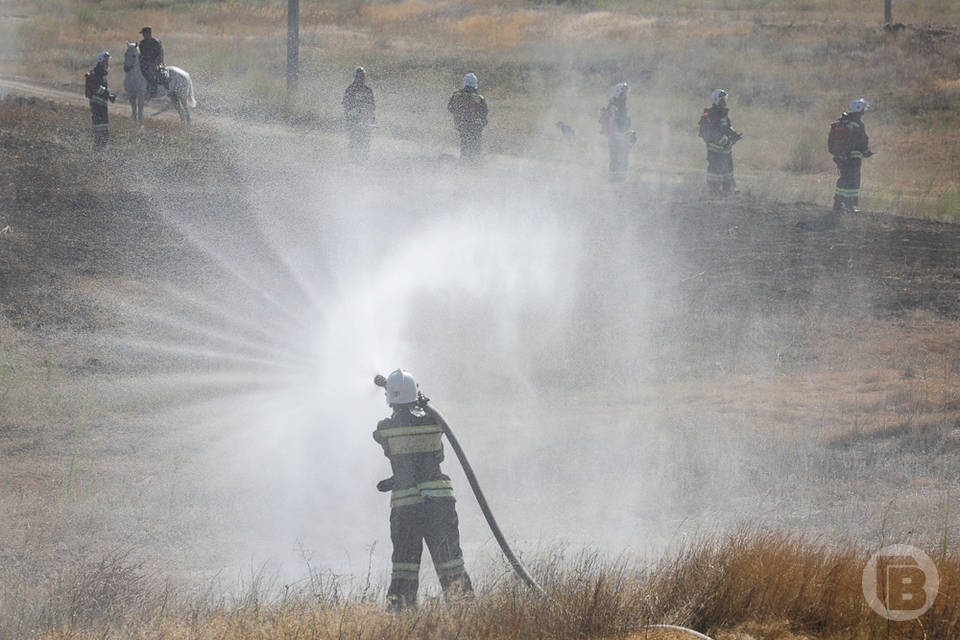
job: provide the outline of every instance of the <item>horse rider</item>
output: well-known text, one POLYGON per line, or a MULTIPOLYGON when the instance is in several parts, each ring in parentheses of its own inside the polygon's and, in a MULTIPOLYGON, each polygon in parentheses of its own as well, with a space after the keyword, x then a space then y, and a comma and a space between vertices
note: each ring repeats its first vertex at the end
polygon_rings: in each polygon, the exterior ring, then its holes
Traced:
POLYGON ((117 95, 109 93, 107 79, 110 56, 109 52, 105 51, 98 54, 97 63, 89 75, 87 82, 89 93, 89 102, 92 118, 93 141, 95 148, 103 149, 109 140, 108 121, 108 102, 114 102, 117 95))
POLYGON ((148 84, 147 99, 155 97, 157 90, 157 85, 164 79, 161 70, 164 63, 164 56, 162 42, 152 37, 152 30, 151 26, 144 26, 140 32, 144 37, 138 44, 140 55, 140 66, 148 84))

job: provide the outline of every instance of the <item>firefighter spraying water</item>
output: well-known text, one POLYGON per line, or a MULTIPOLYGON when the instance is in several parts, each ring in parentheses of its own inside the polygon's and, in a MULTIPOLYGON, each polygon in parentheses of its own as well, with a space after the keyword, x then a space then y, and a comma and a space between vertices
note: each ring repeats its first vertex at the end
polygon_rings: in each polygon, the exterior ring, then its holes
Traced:
POLYGON ((373 436, 390 460, 394 475, 378 484, 379 491, 391 491, 391 538, 393 545, 393 570, 387 605, 394 610, 415 606, 423 541, 427 543, 445 595, 472 594, 472 584, 465 569, 459 543, 459 530, 452 485, 449 477, 441 473, 439 464, 443 459, 441 435, 445 435, 458 458, 491 531, 517 575, 537 593, 544 593, 513 553, 498 526, 463 450, 446 421, 423 394, 409 372, 398 369, 385 378, 379 374, 373 379, 376 385, 385 388, 388 405, 393 409, 393 415, 379 423, 373 436))

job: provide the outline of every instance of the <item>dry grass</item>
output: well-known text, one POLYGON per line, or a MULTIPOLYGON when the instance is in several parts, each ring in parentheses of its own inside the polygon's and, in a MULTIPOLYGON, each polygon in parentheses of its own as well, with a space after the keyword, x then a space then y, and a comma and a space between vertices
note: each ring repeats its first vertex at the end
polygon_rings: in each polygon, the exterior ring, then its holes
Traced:
POLYGON ((718 640, 874 639, 881 638, 947 640, 960 623, 960 604, 950 596, 960 586, 960 557, 955 552, 939 558, 940 597, 919 621, 889 623, 869 609, 862 595, 862 571, 871 550, 855 547, 833 547, 781 534, 741 532, 720 540, 696 542, 651 567, 624 560, 609 562, 587 552, 571 558, 556 553, 535 564, 535 575, 547 591, 547 598, 537 597, 519 583, 507 577, 485 587, 474 601, 446 604, 431 598, 415 613, 391 616, 371 601, 376 594, 369 591, 344 591, 335 579, 313 573, 305 583, 270 592, 269 583, 256 580, 233 602, 148 589, 138 568, 115 557, 77 569, 65 582, 56 583, 51 593, 60 613, 49 621, 60 623, 40 637, 51 639, 161 637, 169 640, 229 638, 237 640, 260 638, 517 638, 593 639, 622 637, 664 640, 672 635, 662 631, 643 631, 647 624, 666 623, 684 625, 711 634, 718 640))

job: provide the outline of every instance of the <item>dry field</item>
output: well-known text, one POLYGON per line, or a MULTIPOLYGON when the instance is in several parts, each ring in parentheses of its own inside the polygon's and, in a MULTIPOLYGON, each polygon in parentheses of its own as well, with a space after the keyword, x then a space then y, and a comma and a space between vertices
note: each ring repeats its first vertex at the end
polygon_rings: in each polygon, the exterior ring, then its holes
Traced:
POLYGON ((282 90, 284 2, 22 2, 0 1, 2 72, 74 88, 93 53, 134 37, 140 23, 153 23, 171 61, 193 73, 202 107, 188 137, 170 121, 151 119, 140 132, 112 106, 110 151, 91 154, 87 110, 43 100, 5 99, 0 108, 0 638, 613 638, 683 640, 648 623, 680 623, 722 640, 953 639, 960 624, 960 235, 957 231, 959 14, 953 3, 894 3, 905 32, 882 32, 877 7, 851 2, 748 2, 555 5, 481 2, 315 3, 303 0, 302 95, 288 100, 282 90), (443 604, 429 578, 419 613, 394 617, 381 610, 389 563, 385 504, 372 488, 386 468, 368 434, 382 408, 368 378, 400 361, 417 371, 464 443, 501 523, 550 597, 531 596, 500 560, 452 458, 466 557, 480 591, 474 602, 443 604), (874 551, 891 543, 913 544, 934 559, 941 593, 920 620, 891 624, 870 610, 860 591, 863 567, 874 551), (865 215, 834 217, 825 209, 833 180, 821 130, 853 92, 877 104, 868 125, 878 153, 865 169, 865 215), (733 123, 748 134, 736 152, 742 196, 721 202, 701 196, 702 160, 692 124, 715 83, 733 91, 733 123), (455 145, 443 104, 463 71, 476 70, 492 108, 488 165, 477 176, 459 172, 443 158, 455 145), (622 77, 635 86, 630 111, 645 143, 624 189, 608 189, 593 117, 609 86, 622 77), (371 167, 350 169, 338 121, 339 95, 357 61, 368 66, 381 111, 371 167), (560 118, 579 129, 569 145, 551 127, 560 118))
POLYGON ((743 190, 774 199, 823 201, 829 197, 836 170, 823 148, 826 127, 854 97, 865 96, 876 109, 867 119, 877 155, 865 165, 865 203, 878 210, 955 222, 960 205, 960 116, 956 107, 960 93, 960 12, 953 2, 898 2, 893 17, 907 26, 901 31, 883 31, 879 2, 750 2, 590 3, 390 2, 302 3, 301 92, 290 98, 284 90, 286 3, 279 0, 222 2, 7 0, 2 3, 0 62, 4 72, 76 87, 99 49, 118 50, 149 22, 164 42, 168 61, 193 73, 202 106, 208 111, 293 120, 328 129, 339 126, 340 98, 355 64, 365 64, 378 99, 380 131, 439 153, 453 144, 444 104, 465 70, 475 71, 491 104, 492 124, 486 132, 489 150, 588 165, 603 161, 595 114, 613 84, 623 79, 633 84, 632 116, 643 144, 632 165, 636 178, 696 185, 701 181, 703 151, 693 129, 712 89, 721 85, 731 92, 732 121, 746 136, 735 153, 743 190), (561 144, 554 123, 559 119, 580 132, 575 146, 561 144))

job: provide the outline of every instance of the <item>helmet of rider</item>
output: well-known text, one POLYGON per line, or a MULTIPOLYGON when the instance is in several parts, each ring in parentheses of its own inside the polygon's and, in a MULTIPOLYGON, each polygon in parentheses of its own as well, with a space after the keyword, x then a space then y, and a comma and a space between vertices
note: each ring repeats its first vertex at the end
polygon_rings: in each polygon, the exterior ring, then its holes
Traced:
POLYGON ((870 107, 867 101, 862 98, 858 98, 850 102, 848 113, 863 113, 867 111, 870 107))
POLYGON ((613 98, 618 98, 628 93, 630 89, 629 85, 625 82, 621 82, 614 87, 613 94, 613 98))
POLYGON ((110 53, 106 51, 105 51, 98 53, 97 59, 98 63, 101 63, 110 59, 110 53))
POLYGON ((715 106, 720 105, 721 101, 724 101, 728 96, 728 92, 722 89, 715 89, 712 93, 712 104, 715 106))
POLYGON ((418 386, 413 377, 408 371, 402 369, 398 369, 389 374, 386 380, 385 387, 386 400, 388 405, 398 405, 409 404, 417 401, 418 395, 418 386))
POLYGON ((150 26, 144 26, 140 31, 141 35, 147 36, 152 35, 152 27, 150 26))
POLYGON ((366 74, 365 68, 361 66, 357 66, 354 70, 353 75, 355 80, 359 79, 364 81, 366 74))
POLYGON ((478 89, 478 80, 477 76, 473 73, 467 73, 463 78, 463 84, 464 88, 468 88, 478 89))

